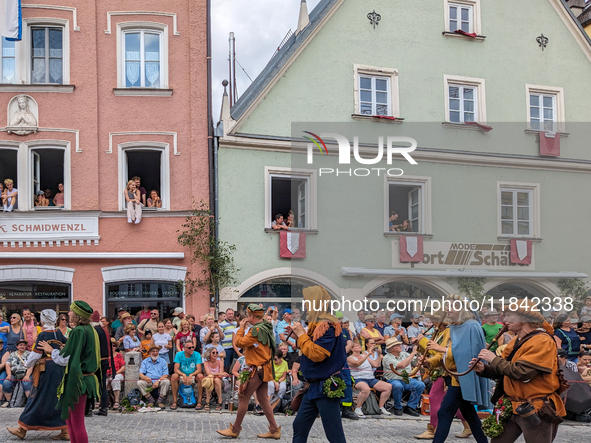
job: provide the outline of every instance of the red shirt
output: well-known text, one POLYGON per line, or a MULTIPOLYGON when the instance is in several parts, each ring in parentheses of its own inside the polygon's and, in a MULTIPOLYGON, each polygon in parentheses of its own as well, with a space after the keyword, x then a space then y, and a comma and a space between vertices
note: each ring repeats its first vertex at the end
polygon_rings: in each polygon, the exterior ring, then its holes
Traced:
MULTIPOLYGON (((115 370, 116 374, 124 365, 125 367, 125 360, 122 354, 121 353, 117 353, 114 357, 115 370)), ((109 369, 107 373, 107 377, 112 377, 112 371, 109 369)))

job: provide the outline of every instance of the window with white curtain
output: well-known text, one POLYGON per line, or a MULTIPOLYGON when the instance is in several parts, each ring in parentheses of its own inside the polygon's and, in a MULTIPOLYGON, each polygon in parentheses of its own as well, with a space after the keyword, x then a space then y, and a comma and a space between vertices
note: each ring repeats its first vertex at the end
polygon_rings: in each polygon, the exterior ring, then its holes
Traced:
POLYGON ((2 37, 1 47, 2 53, 1 52, 2 60, 1 58, 2 72, 2 83, 15 83, 16 79, 16 51, 15 44, 16 42, 7 40, 5 37, 2 37))
POLYGON ((133 88, 137 87, 146 88, 161 88, 165 87, 163 83, 163 41, 162 32, 154 30, 125 30, 123 33, 123 54, 122 85, 127 88, 133 88))
POLYGON ((64 84, 63 47, 63 30, 61 27, 39 26, 31 26, 31 83, 36 84, 64 84))

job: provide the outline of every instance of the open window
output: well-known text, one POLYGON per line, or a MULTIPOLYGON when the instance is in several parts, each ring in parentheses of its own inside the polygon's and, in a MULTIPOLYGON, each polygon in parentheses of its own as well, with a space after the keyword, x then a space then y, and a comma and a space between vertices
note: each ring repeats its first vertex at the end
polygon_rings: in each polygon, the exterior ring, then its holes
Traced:
POLYGON ((8 179, 12 179, 16 187, 18 182, 17 178, 18 164, 18 149, 0 148, 0 183, 4 184, 4 180, 8 179))
POLYGON ((36 210, 53 209, 63 209, 65 206, 65 194, 71 191, 65 188, 64 177, 64 156, 65 150, 56 148, 36 148, 31 150, 31 174, 32 180, 31 187, 32 193, 30 207, 36 210), (37 200, 37 196, 42 191, 47 204, 40 204, 37 200))
POLYGON ((309 228, 309 223, 306 218, 309 212, 308 205, 308 192, 309 186, 307 177, 300 177, 280 176, 271 175, 271 212, 272 218, 271 223, 274 221, 277 214, 282 214, 287 224, 290 211, 292 210, 295 227, 305 229, 309 228))
POLYGON ((291 210, 293 214, 293 229, 316 229, 317 224, 316 193, 316 171, 312 170, 275 167, 265 167, 265 229, 271 229, 276 215, 281 214, 286 224, 291 210))
POLYGON ((431 179, 428 177, 415 177, 407 176, 403 178, 386 178, 385 199, 385 219, 384 232, 391 234, 403 234, 407 233, 426 234, 431 234, 431 179))
POLYGON ((128 181, 135 177, 140 177, 140 186, 146 190, 146 204, 144 211, 149 210, 166 209, 170 209, 166 172, 167 167, 166 156, 167 150, 154 148, 153 149, 137 147, 123 150, 123 164, 120 202, 121 209, 125 209, 125 200, 123 197, 123 191, 127 188, 128 181), (151 196, 153 190, 156 192, 162 203, 161 208, 153 207, 149 207, 148 200, 151 196))

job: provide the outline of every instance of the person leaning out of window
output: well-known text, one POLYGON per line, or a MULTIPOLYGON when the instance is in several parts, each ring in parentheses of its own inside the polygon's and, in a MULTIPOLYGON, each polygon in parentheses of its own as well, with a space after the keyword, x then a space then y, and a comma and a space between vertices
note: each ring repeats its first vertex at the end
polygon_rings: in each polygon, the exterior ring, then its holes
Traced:
POLYGON ((149 207, 158 208, 162 208, 162 201, 157 191, 153 189, 150 193, 150 197, 147 200, 147 206, 149 207))
POLYGON ((126 200, 127 210, 128 223, 132 223, 135 221, 136 225, 140 223, 142 215, 142 206, 140 198, 140 191, 136 188, 136 184, 134 180, 129 180, 126 189, 124 192, 124 196, 126 200))
POLYGON ((53 200, 54 206, 59 207, 64 207, 64 186, 61 182, 58 185, 58 191, 54 197, 53 200))

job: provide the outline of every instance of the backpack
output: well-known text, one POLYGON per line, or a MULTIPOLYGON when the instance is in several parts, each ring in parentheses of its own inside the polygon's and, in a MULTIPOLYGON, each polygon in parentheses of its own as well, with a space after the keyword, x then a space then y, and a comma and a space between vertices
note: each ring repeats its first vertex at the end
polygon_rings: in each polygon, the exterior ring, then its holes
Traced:
POLYGON ((194 408, 196 405, 196 400, 193 387, 194 386, 181 384, 179 387, 178 399, 178 403, 179 407, 184 408, 194 408))
POLYGON ((378 401, 375 393, 370 392, 370 394, 362 406, 362 412, 366 415, 382 415, 380 410, 378 401))
POLYGON ((24 407, 26 402, 26 398, 22 382, 18 381, 13 391, 13 395, 9 403, 9 408, 20 408, 24 407))
POLYGON ((130 391, 127 395, 127 399, 129 400, 130 406, 138 406, 140 405, 141 397, 141 393, 139 389, 135 388, 130 391))

